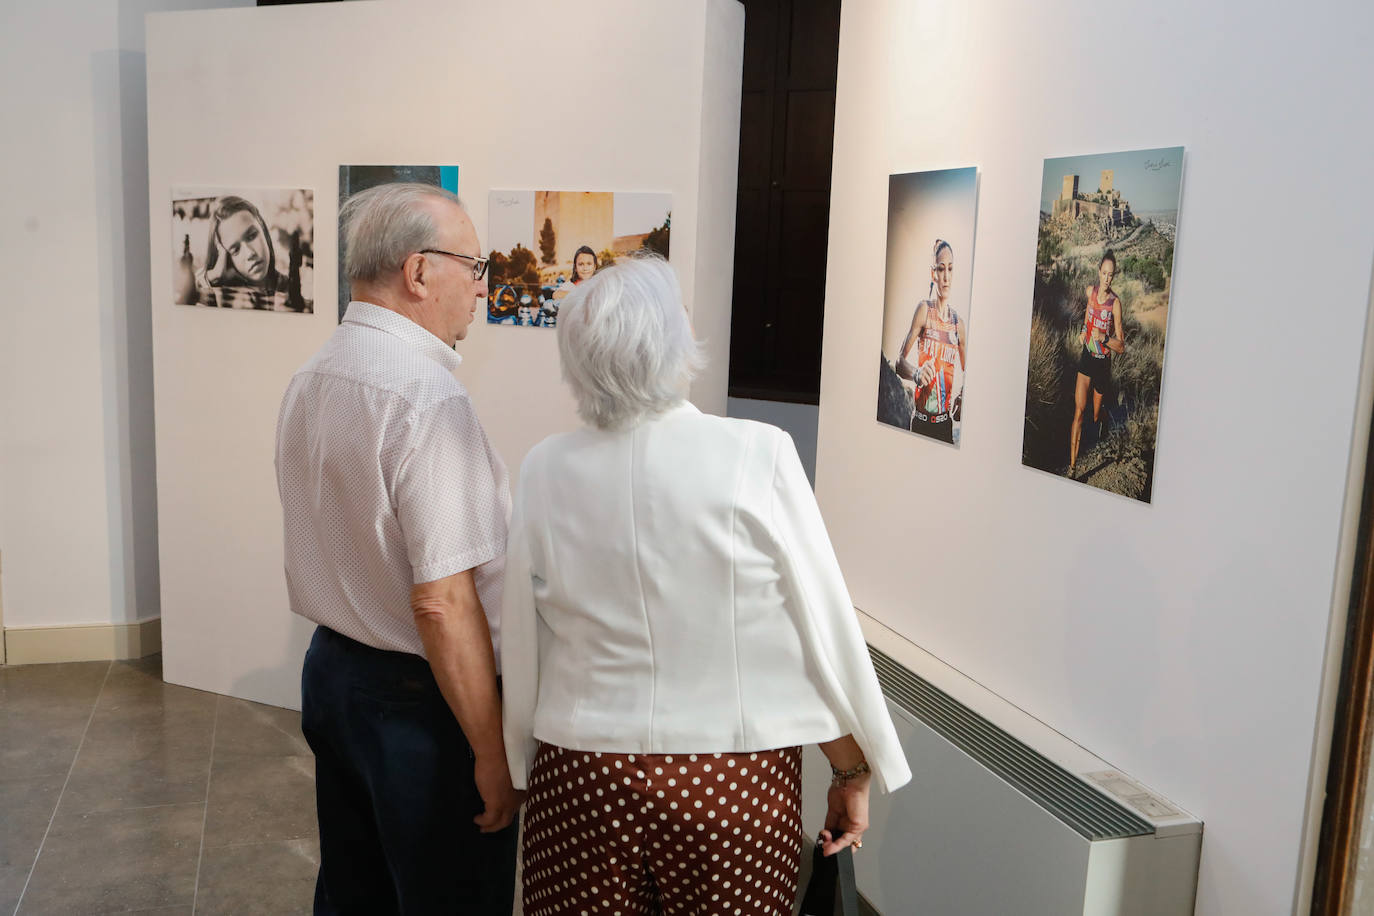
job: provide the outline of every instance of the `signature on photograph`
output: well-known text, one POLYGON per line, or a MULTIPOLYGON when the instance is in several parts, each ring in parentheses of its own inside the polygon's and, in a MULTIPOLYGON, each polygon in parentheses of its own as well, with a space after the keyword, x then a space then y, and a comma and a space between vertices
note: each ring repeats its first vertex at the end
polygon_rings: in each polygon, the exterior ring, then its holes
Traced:
POLYGON ((1145 169, 1151 171, 1159 171, 1172 166, 1172 161, 1165 159, 1158 160, 1146 160, 1144 164, 1145 169))
POLYGON ((517 198, 510 198, 498 197, 493 200, 498 206, 507 207, 518 205, 521 201, 517 198))

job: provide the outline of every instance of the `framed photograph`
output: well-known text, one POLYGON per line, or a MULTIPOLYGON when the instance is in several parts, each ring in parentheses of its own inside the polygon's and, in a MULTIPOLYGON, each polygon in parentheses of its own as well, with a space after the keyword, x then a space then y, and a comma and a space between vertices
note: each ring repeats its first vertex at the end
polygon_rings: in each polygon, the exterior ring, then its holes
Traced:
POLYGON ((1152 495, 1161 388, 1182 179, 1183 147, 1046 159, 1043 173, 1032 302, 1022 464, 1147 503, 1152 495))
POLYGON ((886 278, 876 417, 880 422, 958 447, 959 443, 967 372, 977 185, 976 167, 893 174, 889 179, 886 278))
POLYGON ((182 305, 304 313, 313 313, 313 190, 301 189, 207 190, 198 189, 174 189, 172 196, 172 256, 173 302, 182 305))
MULTIPOLYGON (((457 195, 459 166, 375 165, 340 165, 339 170, 339 200, 340 212, 344 202, 355 193, 383 184, 395 182, 411 182, 427 184, 445 189, 457 195)), ((349 285, 345 272, 345 252, 343 232, 341 225, 338 237, 338 261, 337 265, 338 287, 338 320, 342 321, 351 297, 349 285)))
POLYGON ((494 190, 490 192, 488 228, 490 240, 488 323, 550 328, 556 326, 561 299, 599 270, 637 252, 648 251, 669 258, 672 201, 669 193, 635 192, 494 190))

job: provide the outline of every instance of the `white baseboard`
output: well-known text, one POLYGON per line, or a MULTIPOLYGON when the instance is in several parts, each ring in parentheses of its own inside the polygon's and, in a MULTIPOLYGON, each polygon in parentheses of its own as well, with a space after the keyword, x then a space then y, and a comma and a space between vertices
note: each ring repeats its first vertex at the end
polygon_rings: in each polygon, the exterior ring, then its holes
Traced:
POLYGON ((7 628, 3 631, 5 664, 10 665, 139 658, 157 653, 161 648, 161 622, 160 617, 129 624, 118 624, 7 628))

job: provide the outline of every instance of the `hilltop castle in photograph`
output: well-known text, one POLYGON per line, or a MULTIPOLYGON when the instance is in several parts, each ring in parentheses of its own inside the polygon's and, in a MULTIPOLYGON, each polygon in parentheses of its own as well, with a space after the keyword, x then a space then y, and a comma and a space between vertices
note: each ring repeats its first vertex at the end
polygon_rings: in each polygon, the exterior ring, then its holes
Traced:
POLYGON ((1128 201, 1124 200, 1119 190, 1114 189, 1114 169, 1101 170, 1099 189, 1092 193, 1081 193, 1079 189, 1079 175, 1064 175, 1060 197, 1054 201, 1052 215, 1056 219, 1066 222, 1082 217, 1089 217, 1112 227, 1130 226, 1135 220, 1128 201))

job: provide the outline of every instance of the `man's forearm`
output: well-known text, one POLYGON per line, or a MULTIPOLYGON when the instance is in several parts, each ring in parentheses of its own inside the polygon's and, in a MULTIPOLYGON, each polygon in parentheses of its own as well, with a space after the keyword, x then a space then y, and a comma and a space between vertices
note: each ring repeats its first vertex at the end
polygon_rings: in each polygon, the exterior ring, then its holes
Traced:
POLYGON ((415 585, 411 593, 411 608, 433 674, 473 752, 473 779, 485 809, 473 820, 483 833, 506 829, 517 812, 522 797, 513 790, 502 734, 501 705, 497 686, 490 630, 470 570, 437 581, 415 585))
POLYGON ((468 601, 461 596, 446 596, 419 604, 413 608, 417 627, 431 668, 442 693, 476 755, 504 754, 500 705, 490 633, 485 614, 473 593, 468 601))

